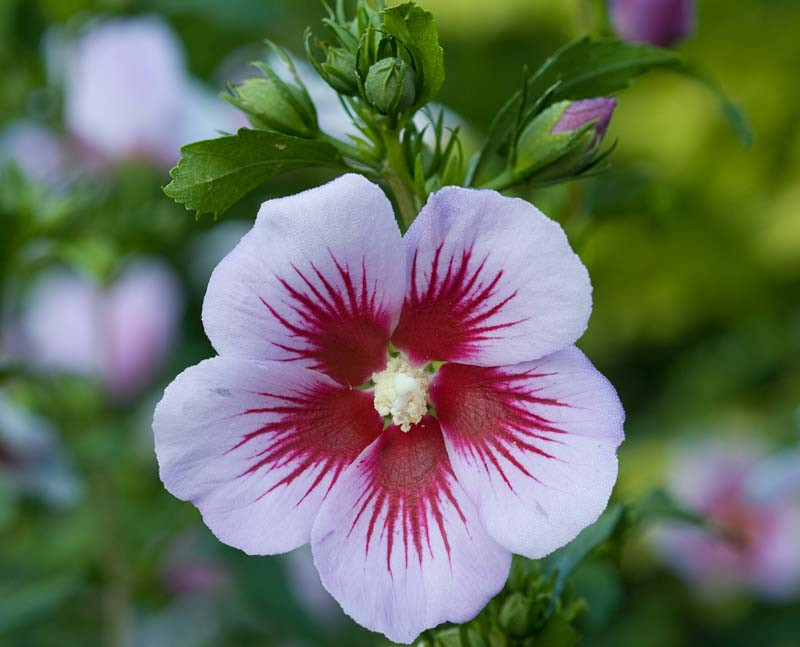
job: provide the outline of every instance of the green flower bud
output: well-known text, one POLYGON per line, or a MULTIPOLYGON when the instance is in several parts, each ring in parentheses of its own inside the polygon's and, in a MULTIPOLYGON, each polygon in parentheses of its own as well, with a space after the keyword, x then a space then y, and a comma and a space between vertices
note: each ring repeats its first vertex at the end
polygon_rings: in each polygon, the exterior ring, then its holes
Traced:
POLYGON ((348 95, 357 95, 359 91, 359 86, 356 71, 356 61, 355 54, 339 47, 330 47, 327 51, 326 59, 320 66, 326 81, 332 88, 341 94, 348 95))
POLYGON ((388 115, 403 111, 412 105, 416 98, 416 75, 412 66, 400 58, 392 57, 382 59, 375 63, 369 68, 365 83, 365 92, 367 100, 380 112, 388 115))
POLYGON ((513 171, 517 178, 551 179, 555 177, 566 177, 578 173, 596 158, 596 149, 606 130, 616 103, 614 99, 599 98, 579 101, 561 101, 550 106, 539 114, 527 125, 518 138, 516 159, 513 171))
POLYGON ((521 593, 512 593, 505 601, 500 610, 498 619, 500 627, 510 636, 515 637, 522 637, 526 636, 529 630, 530 618, 530 602, 526 596, 521 593))
POLYGON ((312 137, 318 130, 316 112, 304 88, 298 87, 283 81, 267 66, 259 64, 260 69, 268 76, 248 79, 231 89, 231 94, 223 97, 229 102, 245 112, 254 127, 302 137, 312 137))

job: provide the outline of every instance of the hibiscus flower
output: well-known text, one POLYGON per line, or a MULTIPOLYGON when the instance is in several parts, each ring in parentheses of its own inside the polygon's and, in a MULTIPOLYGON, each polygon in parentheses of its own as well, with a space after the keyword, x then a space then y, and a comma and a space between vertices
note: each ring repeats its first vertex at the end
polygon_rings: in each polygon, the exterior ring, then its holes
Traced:
POLYGON ((183 372, 167 389, 153 420, 162 482, 177 498, 193 501, 218 539, 252 554, 279 554, 309 543, 324 586, 357 622, 398 642, 410 642, 425 629, 446 621, 463 622, 473 618, 504 585, 513 552, 537 559, 569 541, 604 510, 617 475, 616 449, 622 439, 623 410, 612 386, 572 344, 584 332, 591 309, 591 287, 586 269, 571 249, 561 227, 528 203, 493 192, 451 187, 435 192, 403 238, 382 189, 358 175, 346 175, 320 188, 263 204, 254 227, 212 273, 203 308, 204 328, 219 355, 183 372))

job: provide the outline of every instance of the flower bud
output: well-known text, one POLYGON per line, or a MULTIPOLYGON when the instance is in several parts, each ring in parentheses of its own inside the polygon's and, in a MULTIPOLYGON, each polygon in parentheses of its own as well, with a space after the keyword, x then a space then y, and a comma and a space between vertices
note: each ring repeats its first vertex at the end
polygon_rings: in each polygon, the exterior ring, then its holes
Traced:
POLYGON ((580 100, 572 102, 561 115, 559 119, 550 130, 552 134, 566 133, 575 131, 587 124, 592 123, 591 130, 594 134, 593 144, 596 144, 604 135, 608 127, 612 115, 617 103, 617 99, 600 97, 591 99, 580 100))
POLYGON ((400 58, 390 57, 379 60, 370 67, 365 82, 365 91, 368 101, 383 114, 391 114, 403 111, 414 103, 416 96, 416 75, 412 66, 400 58))
POLYGON ((595 98, 583 100, 558 102, 547 108, 533 119, 522 132, 518 140, 514 175, 519 178, 554 179, 578 174, 594 160, 597 147, 606 131, 616 104, 616 98, 595 98))
POLYGON ((509 636, 516 637, 524 637, 527 633, 529 629, 530 613, 530 602, 526 596, 518 592, 510 594, 503 604, 500 610, 498 619, 500 626, 509 636))
POLYGON ((647 43, 659 46, 668 46, 688 36, 694 30, 695 16, 695 0, 611 0, 610 13, 614 28, 621 38, 630 41, 647 43))
POLYGON ((315 109, 304 88, 283 81, 266 65, 257 65, 267 76, 248 79, 231 89, 231 94, 224 98, 247 114, 254 127, 302 137, 309 137, 315 134, 318 129, 315 109))
POLYGON ((326 59, 320 66, 326 81, 332 88, 341 94, 346 95, 357 95, 359 91, 358 79, 356 73, 356 63, 355 54, 339 47, 330 47, 327 51, 326 59))

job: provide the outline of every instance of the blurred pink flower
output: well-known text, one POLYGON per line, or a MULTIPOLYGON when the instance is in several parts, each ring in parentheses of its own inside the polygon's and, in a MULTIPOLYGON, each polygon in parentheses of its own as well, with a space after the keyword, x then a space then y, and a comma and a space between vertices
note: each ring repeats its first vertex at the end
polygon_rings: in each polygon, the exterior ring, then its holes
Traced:
MULTIPOLYGON (((797 472, 797 467, 781 455, 765 458, 760 446, 733 441, 726 443, 719 441, 684 449, 676 456, 669 479, 669 488, 676 500, 690 510, 706 518, 717 530, 672 522, 661 524, 653 529, 652 538, 657 553, 701 595, 707 597, 722 597, 738 591, 749 589, 766 597, 785 598, 800 592, 800 490, 770 487, 772 482, 781 480, 779 470, 797 472)), ((798 457, 796 452, 788 456, 798 457)))
POLYGON ((47 371, 75 373, 101 377, 112 397, 121 400, 131 397, 147 384, 165 356, 174 337, 182 306, 182 295, 178 281, 173 272, 159 262, 139 260, 128 267, 119 279, 106 289, 101 289, 94 281, 75 273, 59 272, 47 274, 34 286, 22 317, 21 331, 28 361, 47 371))
POLYGON ((50 186, 57 186, 67 182, 72 173, 70 169, 68 145, 63 138, 45 126, 29 120, 20 120, 8 124, 0 134, 0 165, 10 162, 15 164, 26 177, 50 186))
POLYGON ((67 127, 90 151, 112 161, 142 156, 166 167, 171 166, 179 159, 179 147, 194 140, 216 136, 218 131, 234 130, 244 123, 235 110, 188 75, 181 43, 168 24, 156 15, 110 20, 93 26, 72 49, 66 69, 65 84, 65 118, 67 127))
POLYGON ((626 40, 647 43, 658 46, 669 46, 686 37, 693 31, 695 23, 695 0, 610 0, 610 15, 615 31, 626 40))

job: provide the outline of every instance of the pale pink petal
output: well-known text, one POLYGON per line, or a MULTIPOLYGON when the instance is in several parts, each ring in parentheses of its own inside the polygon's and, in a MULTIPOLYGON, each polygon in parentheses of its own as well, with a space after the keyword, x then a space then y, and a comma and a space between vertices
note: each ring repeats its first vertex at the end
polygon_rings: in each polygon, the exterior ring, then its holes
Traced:
POLYGON ((389 202, 379 187, 360 176, 349 174, 317 188, 292 196, 267 202, 261 208, 254 227, 213 271, 203 307, 203 321, 209 338, 219 354, 297 363, 322 371, 344 384, 359 385, 385 365, 387 344, 401 306, 406 278, 401 239, 389 202))
POLYGON ((587 271, 571 248, 561 227, 524 200, 505 197, 494 191, 447 187, 432 195, 404 238, 409 276, 409 286, 400 321, 392 339, 394 344, 418 363, 434 360, 454 361, 485 366, 512 364, 537 358, 571 345, 585 330, 591 309, 591 287, 587 271))
POLYGON ((536 361, 507 367, 489 368, 446 363, 434 378, 430 394, 443 430, 447 449, 460 484, 477 503, 479 514, 490 535, 507 550, 536 559, 567 543, 604 510, 617 476, 616 448, 622 440, 624 413, 614 389, 579 350, 573 347, 536 361))
POLYGON ((461 623, 473 618, 504 585, 510 566, 510 554, 490 539, 478 521, 475 509, 454 476, 436 419, 428 417, 405 434, 393 426, 387 429, 342 476, 323 505, 312 531, 312 552, 324 586, 359 624, 384 634, 394 642, 409 643, 422 631, 446 621, 461 623))
POLYGON ((150 381, 155 370, 163 364, 175 336, 176 329, 183 306, 183 298, 177 277, 166 265, 151 261, 140 261, 129 267, 119 280, 112 285, 105 297, 103 324, 105 333, 103 339, 105 355, 104 362, 107 386, 113 397, 124 398, 133 395, 150 381))
POLYGON ((252 554, 274 554, 288 551, 308 542, 312 523, 327 493, 343 471, 380 432, 383 424, 367 392, 345 389, 322 374, 298 366, 273 362, 256 362, 230 357, 216 357, 184 371, 167 389, 155 412, 153 427, 160 474, 167 490, 180 499, 192 501, 200 510, 207 525, 221 541, 252 554))

